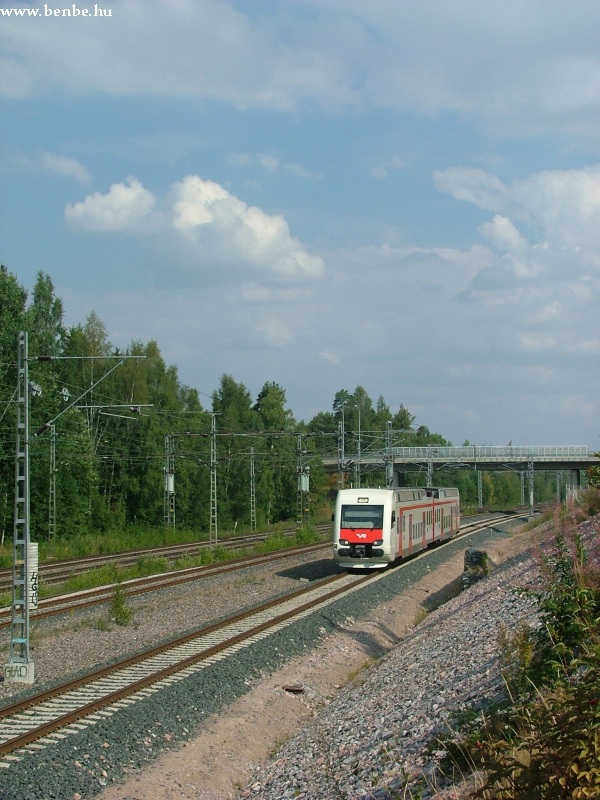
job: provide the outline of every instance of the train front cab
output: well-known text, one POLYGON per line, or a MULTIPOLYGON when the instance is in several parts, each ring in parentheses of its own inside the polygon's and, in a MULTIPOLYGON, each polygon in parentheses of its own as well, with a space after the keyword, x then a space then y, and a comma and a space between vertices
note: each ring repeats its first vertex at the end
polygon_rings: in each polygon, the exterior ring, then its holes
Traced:
POLYGON ((387 567, 395 558, 391 546, 391 534, 396 524, 396 515, 392 508, 392 493, 388 490, 362 489, 347 489, 338 491, 334 516, 334 557, 337 563, 348 568, 362 568, 371 569, 387 567))

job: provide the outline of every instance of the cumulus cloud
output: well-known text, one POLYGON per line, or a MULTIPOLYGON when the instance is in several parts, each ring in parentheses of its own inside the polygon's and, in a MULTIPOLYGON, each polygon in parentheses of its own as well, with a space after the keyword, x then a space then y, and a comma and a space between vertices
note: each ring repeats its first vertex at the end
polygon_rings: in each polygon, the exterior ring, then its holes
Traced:
POLYGON ((491 222, 480 226, 480 231, 497 246, 500 250, 508 250, 512 252, 526 252, 529 248, 529 244, 511 221, 502 215, 496 214, 491 222))
POLYGON ((532 296, 546 312, 567 297, 571 305, 589 302, 590 292, 597 291, 600 260, 600 164, 577 170, 547 170, 505 183, 493 174, 481 170, 454 168, 435 174, 437 187, 458 199, 470 202, 482 209, 496 212, 490 221, 480 225, 479 231, 490 243, 494 252, 471 283, 472 296, 487 291, 486 304, 491 302, 491 292, 495 294, 494 304, 498 306, 503 290, 505 302, 515 302, 515 291, 520 287, 535 285, 535 293, 521 296, 519 305, 529 316, 541 321, 539 313, 534 313, 529 301, 532 296))
POLYGON ((86 197, 83 201, 73 204, 68 204, 65 210, 65 218, 75 227, 84 231, 97 231, 102 232, 139 230, 148 219, 154 210, 156 199, 150 191, 144 188, 137 179, 130 177, 123 183, 114 183, 107 194, 96 192, 86 197))
POLYGON ((596 248, 600 243, 600 164, 577 170, 545 170, 522 179, 515 179, 507 184, 494 175, 481 169, 463 168, 454 168, 434 173, 434 180, 439 189, 450 194, 457 199, 470 202, 482 209, 498 212, 502 215, 495 217, 492 223, 482 228, 485 234, 511 249, 516 245, 519 249, 523 248, 524 240, 515 227, 514 220, 530 227, 541 239, 537 244, 551 242, 558 246, 574 248, 592 245, 596 248))
POLYGON ((250 206, 215 182, 190 175, 173 185, 167 202, 171 209, 163 215, 156 211, 157 198, 134 177, 129 177, 125 182, 113 184, 107 193, 94 192, 80 202, 67 205, 64 216, 72 226, 82 231, 135 233, 153 228, 156 232, 169 227, 185 240, 194 262, 217 265, 234 271, 252 268, 285 280, 320 278, 324 271, 323 258, 308 253, 299 240, 291 235, 288 225, 282 215, 270 215, 255 206, 250 206))
POLYGON ((324 262, 320 257, 310 255, 296 238, 291 236, 287 222, 281 215, 268 215, 257 207, 248 205, 218 184, 195 175, 189 175, 174 186, 172 195, 173 209, 173 226, 182 233, 192 237, 199 247, 221 261, 227 263, 249 264, 284 278, 317 278, 324 272, 324 262))

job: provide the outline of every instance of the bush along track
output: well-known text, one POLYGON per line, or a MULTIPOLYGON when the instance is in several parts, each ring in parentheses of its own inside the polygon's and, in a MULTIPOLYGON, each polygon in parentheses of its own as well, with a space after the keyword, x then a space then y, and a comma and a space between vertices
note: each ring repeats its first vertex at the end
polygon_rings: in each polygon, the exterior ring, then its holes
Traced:
MULTIPOLYGON (((598 514, 582 522, 584 505, 556 514, 553 536, 548 545, 535 548, 541 575, 541 586, 534 591, 528 590, 539 607, 539 625, 533 628, 524 623, 511 633, 501 629, 499 637, 500 657, 509 703, 486 713, 464 727, 461 736, 448 748, 455 762, 479 771, 481 784, 472 796, 493 800, 581 800, 600 797, 600 518, 598 514)), ((592 510, 597 511, 598 491, 586 495, 592 510)))

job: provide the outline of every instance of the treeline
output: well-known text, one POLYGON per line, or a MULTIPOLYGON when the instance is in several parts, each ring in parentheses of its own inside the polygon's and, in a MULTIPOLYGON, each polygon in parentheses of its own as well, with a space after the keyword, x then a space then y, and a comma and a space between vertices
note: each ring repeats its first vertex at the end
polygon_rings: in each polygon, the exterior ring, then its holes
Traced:
MULTIPOLYGON (((47 273, 39 272, 31 297, 4 265, 0 269, 0 533, 3 542, 13 534, 19 331, 28 332, 30 400, 30 465, 31 529, 34 540, 54 535, 68 537, 131 525, 162 526, 170 513, 178 526, 208 531, 216 492, 219 529, 258 527, 296 518, 298 507, 298 468, 310 467, 310 491, 304 509, 313 513, 328 504, 339 477, 323 470, 322 457, 337 457, 341 424, 344 431, 345 459, 384 448, 390 420, 394 445, 451 444, 425 426, 415 427, 415 417, 402 405, 393 413, 381 396, 374 403, 362 387, 336 393, 331 410, 321 412, 308 422, 296 420, 286 404, 285 390, 275 382, 266 382, 256 398, 230 375, 223 375, 207 406, 202 404, 198 391, 180 382, 176 366, 166 365, 156 341, 133 341, 123 352, 112 344, 103 322, 92 312, 83 323, 67 328, 63 321, 63 305, 47 273), (165 504, 165 474, 174 473, 174 504, 165 504)), ((483 476, 483 503, 514 505, 520 501, 520 477, 512 472, 483 476)), ((435 476, 435 482, 459 485, 464 503, 478 503, 477 479, 471 472, 435 476)), ((536 497, 552 497, 554 479, 536 477, 536 497)), ((386 477, 381 473, 361 471, 361 485, 381 485, 386 477)), ((356 478, 351 471, 345 477, 347 486, 356 478)), ((423 474, 414 479, 423 484, 423 474)))

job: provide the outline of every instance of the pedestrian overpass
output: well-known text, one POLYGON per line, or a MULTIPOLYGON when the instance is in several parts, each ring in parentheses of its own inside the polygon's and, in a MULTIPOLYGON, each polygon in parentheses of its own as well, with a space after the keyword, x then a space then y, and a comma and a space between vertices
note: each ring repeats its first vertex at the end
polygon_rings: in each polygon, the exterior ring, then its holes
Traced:
POLYGON ((378 451, 349 454, 342 459, 338 453, 338 459, 323 459, 326 470, 340 474, 340 486, 346 482, 345 475, 353 476, 350 481, 359 486, 361 474, 378 470, 385 470, 387 486, 400 486, 406 484, 406 474, 415 472, 423 475, 422 485, 434 485, 434 472, 468 469, 476 471, 481 487, 481 473, 487 471, 509 471, 521 473, 523 486, 526 475, 529 483, 530 505, 533 505, 533 478, 535 470, 547 470, 559 473, 568 472, 569 477, 565 484, 574 492, 581 486, 581 473, 593 466, 600 466, 600 456, 590 453, 587 446, 562 445, 550 446, 492 446, 466 445, 457 447, 429 445, 420 447, 388 447, 378 451))

